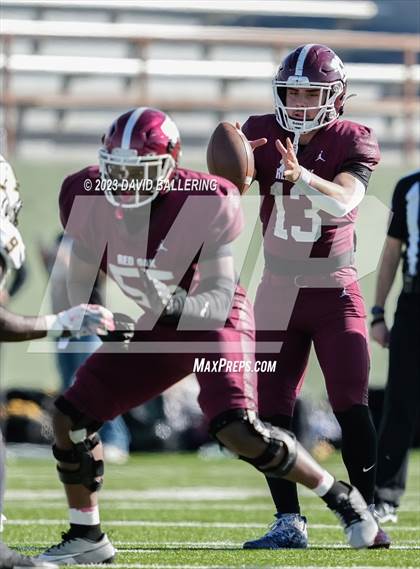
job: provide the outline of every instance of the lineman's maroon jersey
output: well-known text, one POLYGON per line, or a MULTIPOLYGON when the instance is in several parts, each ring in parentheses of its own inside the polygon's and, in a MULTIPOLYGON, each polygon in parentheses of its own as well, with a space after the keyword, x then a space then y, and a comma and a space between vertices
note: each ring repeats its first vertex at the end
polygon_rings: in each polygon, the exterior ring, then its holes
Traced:
MULTIPOLYGON (((142 287, 142 269, 148 269, 149 274, 173 288, 179 285, 188 290, 193 294, 200 280, 196 265, 198 254, 203 243, 203 255, 208 254, 219 247, 232 241, 237 237, 243 226, 243 218, 237 188, 225 179, 186 169, 178 169, 173 180, 175 189, 160 195, 152 202, 136 210, 132 224, 135 229, 129 231, 123 219, 118 219, 118 210, 108 202, 102 193, 85 192, 84 181, 89 178, 94 189, 99 179, 98 167, 92 165, 66 178, 60 192, 60 213, 62 223, 68 234, 77 241, 77 254, 89 261, 100 263, 102 268, 118 285, 125 294, 133 299, 147 312, 149 306, 142 287), (203 184, 191 189, 191 180, 203 184)), ((238 286, 236 296, 244 298, 244 291, 238 286)), ((130 215, 126 210, 122 210, 122 217, 130 215)), ((142 318, 141 328, 145 327, 146 319, 142 318)))
POLYGON ((188 170, 176 170, 175 187, 186 188, 189 180, 216 180, 216 188, 206 190, 172 191, 157 197, 151 204, 141 207, 134 218, 135 230, 128 231, 125 221, 119 218, 121 213, 100 193, 87 198, 83 180, 90 179, 94 188, 99 176, 98 167, 89 167, 67 178, 62 187, 60 198, 61 220, 67 231, 78 243, 77 253, 91 262, 95 259, 127 296, 136 301, 146 312, 137 323, 136 343, 110 354, 105 344, 87 360, 77 373, 75 383, 63 395, 82 412, 101 421, 110 419, 154 397, 193 371, 195 359, 203 357, 218 362, 223 359, 231 363, 231 367, 210 373, 205 371, 196 373, 200 388, 199 404, 209 420, 223 412, 235 408, 256 410, 256 373, 240 367, 240 363, 246 360, 253 364, 254 352, 254 325, 252 308, 241 287, 237 287, 228 319, 224 328, 206 331, 178 331, 173 327, 160 325, 148 326, 148 303, 142 289, 141 269, 146 269, 156 278, 174 287, 180 283, 192 292, 199 286, 200 276, 194 273, 197 256, 197 243, 211 257, 212 251, 232 241, 240 232, 243 222, 238 200, 239 192, 231 183, 223 179, 188 170), (179 353, 164 348, 172 343, 188 348, 179 353), (140 353, 134 345, 145 346, 150 344, 160 348, 140 353), (212 353, 206 353, 206 345, 213 345, 212 353), (205 347, 194 347, 197 342, 205 347), (81 203, 75 200, 81 195, 81 203))

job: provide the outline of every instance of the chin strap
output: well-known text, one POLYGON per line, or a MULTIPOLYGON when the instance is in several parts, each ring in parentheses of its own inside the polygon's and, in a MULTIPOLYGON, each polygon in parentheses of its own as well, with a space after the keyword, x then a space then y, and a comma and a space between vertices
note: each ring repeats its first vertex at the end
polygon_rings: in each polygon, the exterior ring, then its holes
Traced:
POLYGON ((357 96, 357 94, 356 93, 353 93, 346 95, 343 102, 343 107, 344 105, 349 99, 357 96))

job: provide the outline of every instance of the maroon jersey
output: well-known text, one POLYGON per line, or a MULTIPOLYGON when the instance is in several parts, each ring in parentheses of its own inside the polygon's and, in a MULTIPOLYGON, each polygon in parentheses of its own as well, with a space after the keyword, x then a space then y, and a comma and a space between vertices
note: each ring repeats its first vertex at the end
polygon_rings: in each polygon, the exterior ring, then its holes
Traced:
MULTIPOLYGON (((123 292, 137 302, 147 313, 149 306, 142 284, 144 277, 143 270, 147 269, 149 274, 174 289, 179 285, 193 293, 199 285, 200 278, 196 266, 198 258, 211 258, 212 252, 235 239, 243 227, 238 189, 225 179, 186 169, 177 169, 172 181, 172 190, 159 196, 148 204, 134 210, 119 210, 108 202, 102 192, 86 192, 83 185, 86 179, 90 180, 93 190, 99 186, 100 176, 97 166, 91 166, 71 175, 64 181, 60 195, 60 209, 61 221, 68 234, 76 240, 76 254, 86 261, 96 263, 115 281, 123 292)), ((244 291, 237 287, 235 299, 244 298, 244 291)))
MULTIPOLYGON (((326 212, 314 207, 307 196, 298 193, 293 184, 282 179, 281 164, 281 156, 275 147, 275 141, 278 137, 285 146, 287 136, 293 141, 293 134, 281 128, 273 113, 261 116, 251 116, 243 126, 243 131, 249 140, 254 140, 265 136, 268 140, 267 144, 255 150, 256 179, 258 180, 262 199, 260 215, 263 224, 266 265, 269 270, 271 265, 279 266, 284 260, 304 261, 309 258, 344 258, 347 252, 349 260, 354 246, 354 225, 357 215, 357 207, 343 217, 337 218, 326 212)), ((346 120, 337 120, 318 131, 309 144, 299 147, 297 157, 300 164, 310 171, 331 182, 338 173, 348 171, 353 165, 361 165, 373 171, 379 161, 379 149, 375 136, 368 127, 346 120)), ((296 274, 303 272, 299 269, 296 274)))

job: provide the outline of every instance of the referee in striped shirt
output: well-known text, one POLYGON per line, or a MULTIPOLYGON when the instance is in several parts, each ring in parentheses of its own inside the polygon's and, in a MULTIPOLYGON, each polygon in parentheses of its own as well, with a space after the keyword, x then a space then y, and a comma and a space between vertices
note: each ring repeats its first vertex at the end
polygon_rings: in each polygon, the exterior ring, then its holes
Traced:
POLYGON ((400 179, 396 186, 392 200, 393 214, 377 279, 375 305, 372 309, 371 335, 373 339, 383 347, 389 347, 389 369, 382 420, 379 435, 376 498, 376 508, 380 522, 397 521, 397 510, 406 486, 408 454, 414 434, 420 409, 420 169, 400 179), (384 309, 386 300, 394 280, 402 253, 403 287, 399 297, 391 333, 387 328, 384 309))

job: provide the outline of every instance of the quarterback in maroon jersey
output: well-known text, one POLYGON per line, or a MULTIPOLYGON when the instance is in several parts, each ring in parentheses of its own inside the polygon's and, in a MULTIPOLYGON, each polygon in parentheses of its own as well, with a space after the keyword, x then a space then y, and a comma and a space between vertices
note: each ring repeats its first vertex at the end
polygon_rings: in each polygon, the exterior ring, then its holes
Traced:
MULTIPOLYGON (((242 130, 253 144, 255 160, 255 178, 259 184, 261 199, 260 217, 263 225, 265 266, 255 305, 257 341, 283 341, 281 352, 266 357, 277 360, 276 372, 260 374, 258 384, 260 416, 281 428, 290 428, 295 402, 303 382, 312 344, 324 375, 329 400, 342 430, 342 455, 352 483, 359 488, 368 504, 373 504, 376 461, 376 433, 369 413, 367 397, 368 391, 369 356, 364 307, 353 259, 355 244, 354 223, 371 174, 379 161, 379 148, 374 135, 368 127, 340 118, 344 108, 347 84, 343 63, 331 49, 323 45, 307 44, 292 51, 281 64, 273 80, 275 113, 261 116, 250 116, 242 130)), ((307 546, 306 520, 300 513, 296 485, 286 480, 267 479, 277 509, 275 524, 265 537, 245 543, 245 548, 303 548, 307 546)), ((376 546, 389 546, 389 539, 382 532, 377 535, 376 546)))
POLYGON ((125 341, 105 344, 78 370, 75 383, 57 400, 54 421, 55 443, 53 451, 57 460, 60 479, 64 483, 69 504, 70 528, 61 543, 48 549, 40 558, 59 563, 101 563, 113 559, 115 550, 100 527, 97 494, 102 482, 103 467, 101 446, 95 433, 102 423, 152 398, 193 371, 195 359, 205 356, 216 365, 209 374, 205 369, 195 370, 200 387, 199 403, 210 424, 210 430, 219 441, 265 474, 288 477, 313 489, 338 516, 352 546, 365 547, 373 543, 377 530, 376 523, 359 493, 349 485, 336 481, 301 448, 289 432, 262 423, 257 419, 255 394, 256 374, 241 364, 252 362, 254 357, 254 326, 252 309, 243 290, 236 282, 230 244, 240 231, 243 223, 237 188, 226 180, 177 167, 181 146, 178 131, 170 117, 155 108, 138 108, 123 114, 111 125, 99 153, 99 165, 87 168, 65 179, 60 196, 61 221, 74 242, 68 278, 68 292, 71 300, 87 298, 99 267, 111 278, 142 315, 137 319, 130 338, 122 331, 125 341), (222 369, 216 364, 223 360, 231 364, 222 369))

